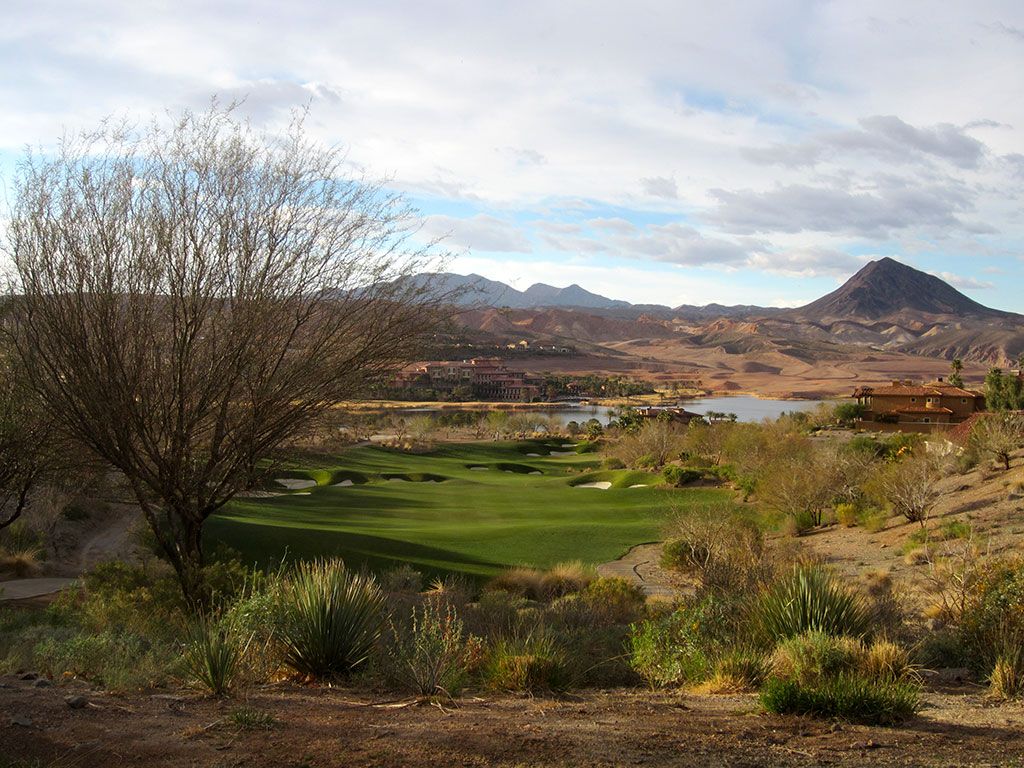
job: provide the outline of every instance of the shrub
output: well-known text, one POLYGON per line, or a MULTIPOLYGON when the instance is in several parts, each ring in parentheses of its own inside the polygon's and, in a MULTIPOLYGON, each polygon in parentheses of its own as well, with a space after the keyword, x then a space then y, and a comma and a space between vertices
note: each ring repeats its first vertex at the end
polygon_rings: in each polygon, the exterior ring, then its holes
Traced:
POLYGON ((270 730, 276 722, 274 715, 268 712, 251 707, 245 706, 234 710, 229 714, 227 718, 229 722, 240 730, 270 730))
POLYGON ((557 597, 572 593, 579 592, 584 589, 597 578, 596 570, 591 566, 585 565, 579 560, 557 564, 541 575, 540 586, 540 592, 543 597, 548 598, 557 597))
POLYGON ((761 594, 756 610, 759 629, 765 638, 771 641, 793 637, 811 631, 832 635, 847 635, 858 637, 865 635, 869 627, 869 614, 861 598, 845 588, 828 572, 819 566, 802 565, 794 568, 791 573, 779 579, 761 594))
POLYGON ((803 684, 796 680, 770 679, 762 689, 760 696, 761 705, 768 711, 779 714, 808 715, 823 718, 839 718, 856 723, 886 725, 900 722, 912 716, 920 707, 920 694, 917 686, 906 683, 870 679, 857 674, 846 674, 825 679, 812 684, 803 684))
POLYGON ((185 665, 190 682, 203 688, 215 696, 225 696, 230 692, 234 685, 240 669, 240 661, 243 655, 242 645, 214 620, 202 619, 193 628, 185 647, 184 656, 185 665))
POLYGON ((384 573, 381 578, 381 588, 387 593, 419 593, 423 587, 423 578, 421 573, 406 563, 384 573))
POLYGON ((815 631, 810 631, 783 641, 774 651, 771 661, 773 676, 783 680, 794 680, 805 685, 812 684, 824 679, 854 672, 863 666, 866 650, 860 639, 846 636, 838 637, 815 631))
POLYGON ((40 568, 40 562, 43 553, 40 547, 34 544, 22 545, 10 544, 0 550, 0 573, 8 573, 19 579, 26 578, 36 575, 40 568))
POLYGON ((885 529, 888 523, 889 516, 886 511, 877 507, 868 507, 861 512, 860 517, 860 524, 868 533, 876 533, 885 529))
POLYGON ((628 623, 636 620, 644 606, 645 596, 640 586, 619 577, 600 577, 588 584, 582 594, 582 598, 590 612, 600 623, 628 623))
POLYGON ((842 503, 835 506, 835 513, 837 522, 844 527, 856 527, 861 521, 861 514, 856 505, 848 503, 842 503))
POLYGON ((425 696, 432 696, 439 693, 455 697, 466 680, 465 663, 465 640, 463 624, 452 606, 429 600, 420 608, 413 608, 409 625, 402 628, 391 623, 391 644, 389 655, 391 681, 400 687, 425 696))
POLYGON ((680 487, 696 481, 700 479, 702 475, 700 471, 688 468, 671 465, 663 468, 663 475, 668 483, 676 487, 680 487))
POLYGON ((80 633, 69 629, 49 631, 32 651, 32 664, 40 670, 54 677, 80 677, 113 691, 126 691, 146 689, 166 684, 177 671, 176 666, 179 658, 172 647, 140 636, 119 631, 108 631, 97 633, 80 633))
POLYGON ((1015 699, 1024 694, 1024 645, 1006 643, 996 656, 992 671, 989 678, 991 694, 996 697, 1006 699, 1015 699))
POLYGON ((524 567, 515 567, 506 570, 494 577, 487 585, 488 590, 504 591, 514 595, 531 599, 539 599, 543 593, 543 580, 544 574, 539 569, 524 567))
POLYGON ((346 676, 365 662, 380 633, 382 620, 383 596, 372 576, 351 573, 340 560, 308 562, 298 565, 283 590, 284 612, 281 634, 285 663, 300 675, 315 679, 333 679, 346 676))
POLYGON ((547 633, 537 630, 526 634, 500 639, 491 650, 485 672, 486 684, 493 690, 509 692, 560 692, 570 687, 572 676, 564 653, 547 633))
POLYGON ((992 561, 984 564, 975 582, 966 590, 960 621, 960 633, 962 642, 971 666, 983 673, 990 673, 1000 652, 1005 655, 1007 647, 1016 647, 1024 636, 1024 560, 1011 559, 992 561))
POLYGON ((869 678, 896 681, 905 681, 918 679, 917 670, 911 661, 910 656, 906 649, 896 643, 886 640, 876 640, 867 647, 861 662, 860 671, 869 678))
POLYGON ((611 456, 603 459, 601 465, 604 470, 615 470, 624 469, 626 466, 623 460, 617 457, 611 456))
POLYGON ((735 639, 728 621, 724 620, 729 608, 727 604, 712 598, 688 607, 683 607, 664 617, 642 621, 631 626, 628 647, 631 667, 653 688, 696 683, 706 679, 712 668, 713 659, 735 639))
POLYGON ((715 661, 711 678, 702 686, 702 690, 708 693, 739 693, 755 690, 761 686, 768 674, 769 666, 763 654, 753 649, 734 648, 727 651, 715 661))

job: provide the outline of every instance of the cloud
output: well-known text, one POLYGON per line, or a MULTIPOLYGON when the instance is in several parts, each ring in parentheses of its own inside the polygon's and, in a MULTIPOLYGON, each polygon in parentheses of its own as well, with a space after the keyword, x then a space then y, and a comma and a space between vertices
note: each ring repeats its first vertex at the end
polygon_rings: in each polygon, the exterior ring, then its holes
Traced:
POLYGON ((936 271, 930 273, 957 288, 967 290, 987 290, 995 288, 994 284, 987 281, 983 281, 970 277, 963 276, 946 271, 936 271))
POLYGON ((960 214, 973 210, 971 194, 955 185, 916 186, 894 178, 884 178, 877 181, 873 189, 853 191, 831 187, 796 184, 781 186, 765 191, 742 190, 738 191, 712 190, 711 194, 719 203, 705 218, 729 232, 743 234, 779 232, 792 233, 807 231, 832 233, 878 239, 887 237, 895 231, 917 228, 944 230, 986 230, 985 226, 961 221, 960 214))
MULTIPOLYGON (((940 159, 964 169, 976 168, 987 150, 982 142, 966 134, 967 126, 960 127, 947 123, 922 128, 914 126, 893 115, 877 115, 859 119, 860 129, 816 133, 804 141, 793 143, 778 143, 761 147, 748 147, 741 150, 744 157, 756 163, 797 168, 816 165, 827 160, 844 160, 844 156, 860 153, 885 161, 904 164, 923 159, 940 159)), ((994 124, 994 120, 975 121, 970 127, 994 124)))
POLYGON ((640 179, 641 187, 646 195, 667 199, 676 199, 678 196, 678 190, 676 181, 672 178, 660 177, 650 177, 640 179))
POLYGON ((530 253, 532 249, 529 241, 520 229, 513 224, 485 214, 479 214, 469 218, 458 218, 445 215, 436 215, 425 217, 422 226, 422 233, 430 237, 440 237, 444 239, 444 244, 449 247, 461 247, 477 251, 530 253))
POLYGON ((866 261, 841 251, 825 248, 805 247, 807 248, 785 248, 770 252, 765 251, 753 253, 747 263, 750 268, 794 276, 808 276, 831 275, 845 278, 862 267, 866 261))
POLYGON ((630 233, 636 231, 637 227, 632 222, 620 217, 614 217, 608 218, 602 217, 598 217, 585 221, 586 226, 596 229, 603 230, 608 230, 620 233, 630 233))

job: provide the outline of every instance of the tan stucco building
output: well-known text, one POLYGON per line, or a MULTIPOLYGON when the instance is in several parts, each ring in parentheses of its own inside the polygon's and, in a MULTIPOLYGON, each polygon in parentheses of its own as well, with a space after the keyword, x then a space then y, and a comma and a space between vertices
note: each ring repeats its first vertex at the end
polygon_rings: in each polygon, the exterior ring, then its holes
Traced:
POLYGON ((985 409, 984 394, 956 386, 939 380, 925 384, 916 384, 911 381, 894 381, 887 386, 858 388, 853 395, 865 409, 857 427, 886 431, 910 431, 927 432, 940 431, 967 420, 972 414, 985 409))

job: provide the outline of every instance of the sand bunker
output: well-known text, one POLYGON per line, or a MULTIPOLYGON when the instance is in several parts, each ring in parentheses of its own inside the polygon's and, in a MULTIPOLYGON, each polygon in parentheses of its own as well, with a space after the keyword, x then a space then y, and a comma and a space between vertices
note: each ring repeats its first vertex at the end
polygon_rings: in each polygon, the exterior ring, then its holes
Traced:
POLYGON ((548 454, 551 456, 572 456, 576 455, 576 451, 552 451, 548 454))
POLYGON ((334 484, 333 483, 333 487, 346 487, 353 486, 354 482, 350 479, 346 479, 334 484))
POLYGON ((611 488, 612 483, 608 481, 602 481, 598 482, 588 483, 574 486, 574 487, 579 488, 595 488, 605 490, 611 488))
POLYGON ((532 471, 526 474, 533 475, 540 475, 544 474, 540 471, 532 471))
POLYGON ((637 488, 642 488, 649 487, 649 485, 647 484, 635 484, 629 486, 630 489, 637 488))
POLYGON ((315 480, 307 479, 278 478, 274 481, 290 490, 300 490, 314 487, 318 484, 315 480))
POLYGON ((471 471, 489 471, 490 468, 485 466, 472 466, 468 467, 471 471))
POLYGON ((534 453, 527 453, 526 456, 535 458, 540 457, 540 454, 534 453))

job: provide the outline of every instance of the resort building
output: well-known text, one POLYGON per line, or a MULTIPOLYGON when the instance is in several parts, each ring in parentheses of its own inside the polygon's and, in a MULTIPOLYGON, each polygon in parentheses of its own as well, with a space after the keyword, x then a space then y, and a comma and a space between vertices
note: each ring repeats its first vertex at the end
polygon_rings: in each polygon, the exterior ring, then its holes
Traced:
POLYGON ((857 426, 866 429, 886 431, 905 431, 928 432, 943 431, 970 418, 974 413, 985 410, 985 399, 982 393, 949 384, 940 379, 926 384, 916 384, 909 380, 896 380, 883 387, 860 387, 852 395, 865 409, 857 426))
POLYGON ((396 384, 401 387, 431 389, 438 393, 467 395, 475 399, 484 400, 529 402, 542 393, 542 380, 524 372, 507 368, 499 358, 474 358, 469 360, 429 362, 420 364, 399 374, 396 384))

